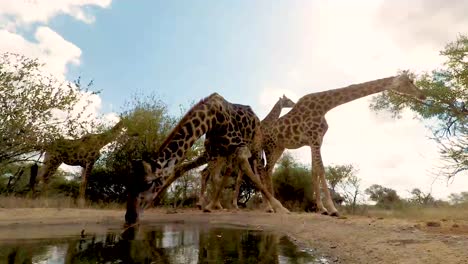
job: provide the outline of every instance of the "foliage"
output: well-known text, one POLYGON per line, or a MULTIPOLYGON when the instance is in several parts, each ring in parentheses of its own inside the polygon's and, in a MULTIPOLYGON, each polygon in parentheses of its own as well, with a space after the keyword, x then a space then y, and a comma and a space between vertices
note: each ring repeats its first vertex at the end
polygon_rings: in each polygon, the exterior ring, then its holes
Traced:
POLYGON ((282 204, 292 210, 296 209, 303 210, 312 210, 313 199, 312 184, 312 178, 310 170, 304 166, 298 164, 290 154, 285 153, 281 159, 280 159, 278 168, 273 172, 273 181, 275 196, 282 204))
POLYGON ((166 105, 153 95, 145 97, 134 95, 131 101, 127 102, 126 108, 121 115, 121 119, 123 120, 126 130, 116 141, 112 146, 105 151, 103 156, 96 165, 96 170, 92 172, 87 190, 90 194, 89 198, 94 201, 106 201, 111 198, 120 201, 126 200, 125 187, 131 171, 131 160, 150 156, 154 153, 165 138, 174 124, 174 119, 169 116, 166 105), (93 191, 92 188, 98 188, 93 191))
POLYGON ((396 206, 401 204, 401 199, 398 195, 395 190, 375 184, 374 184, 365 190, 365 193, 369 195, 371 200, 376 202, 376 206, 387 209, 393 208, 396 206))
POLYGON ((193 171, 189 171, 176 180, 169 188, 167 197, 166 198, 166 204, 171 204, 175 207, 194 207, 198 200, 198 195, 200 188, 200 177, 199 173, 193 171))
POLYGON ((325 176, 330 187, 330 190, 332 194, 332 198, 335 203, 341 205, 343 202, 353 214, 361 201, 362 191, 360 188, 361 181, 356 175, 359 170, 351 164, 346 164, 344 165, 332 165, 325 167, 325 176))
POLYGON ((449 200, 451 203, 452 204, 468 204, 468 192, 463 192, 459 193, 453 193, 449 195, 449 200))
MULTIPOLYGON (((30 197, 30 187, 29 185, 30 171, 32 164, 28 162, 20 162, 16 163, 11 163, 3 167, 0 171, 0 194, 4 196, 11 195, 23 197, 30 197)), ((48 189, 48 197, 65 197, 76 198, 78 195, 78 191, 80 182, 78 177, 70 177, 70 174, 60 169, 58 169, 53 178, 51 177, 48 189)), ((44 185, 38 185, 39 193, 44 185)))
POLYGON ((355 213, 358 206, 362 201, 362 197, 363 193, 361 189, 361 179, 359 178, 353 173, 346 178, 345 181, 339 183, 340 188, 342 196, 344 197, 344 202, 349 208, 351 212, 351 213, 355 213))
MULTIPOLYGON (((167 106, 153 94, 147 96, 135 94, 131 100, 126 103, 126 107, 121 116, 127 130, 108 151, 102 160, 100 160, 101 171, 96 172, 94 177, 95 183, 89 183, 100 188, 107 188, 105 192, 112 192, 103 197, 98 200, 106 200, 116 195, 120 198, 112 198, 120 201, 125 199, 125 188, 131 169, 131 160, 154 157, 160 145, 166 138, 176 123, 177 119, 168 114, 167 106)), ((190 151, 186 155, 186 159, 191 159, 197 156, 202 150, 201 141, 197 141, 190 151)), ((174 186, 185 186, 182 179, 173 183, 174 186)), ((98 195, 100 191, 95 191, 94 194, 98 195)))
POLYGON ((244 175, 242 179, 243 179, 240 186, 239 190, 239 194, 237 202, 239 206, 246 206, 246 205, 249 201, 255 194, 257 189, 256 188, 254 184, 251 180, 247 175, 244 175))
POLYGON ((340 183, 345 181, 351 176, 357 173, 357 169, 355 169, 353 165, 349 164, 345 164, 347 165, 332 165, 325 167, 325 176, 330 187, 333 191, 336 191, 336 186, 340 183))
POLYGON ((29 172, 28 170, 29 164, 24 162, 20 162, 16 163, 11 163, 5 165, 0 168, 0 194, 8 194, 17 193, 21 194, 28 191, 29 172))
POLYGON ((113 171, 106 167, 100 164, 94 167, 88 180, 86 191, 86 199, 96 203, 111 203, 109 202, 121 203, 125 202, 126 195, 125 190, 125 186, 126 180, 125 175, 121 175, 113 173, 113 171))
POLYGON ((42 64, 36 59, 31 59, 18 54, 4 53, 0 57, 0 165, 26 159, 25 154, 41 150, 44 144, 63 135, 72 137, 85 128, 86 122, 76 120, 84 120, 82 115, 88 105, 84 104, 80 112, 77 106, 81 97, 86 94, 87 90, 82 88, 79 80, 74 83, 62 82, 44 72, 42 64))
POLYGON ((412 196, 409 200, 409 202, 418 205, 433 205, 435 202, 436 201, 430 192, 426 193, 422 192, 419 188, 414 188, 411 192, 412 196))
POLYGON ((376 111, 385 109, 391 111, 395 116, 399 116, 403 109, 408 108, 414 111, 422 118, 428 120, 429 125, 434 135, 433 139, 439 143, 442 158, 448 162, 445 168, 447 177, 451 177, 461 172, 468 170, 468 151, 467 147, 468 143, 468 110, 467 106, 468 102, 468 36, 458 36, 456 41, 447 44, 444 50, 439 53, 447 58, 443 68, 435 70, 430 73, 425 73, 417 77, 416 84, 424 93, 428 98, 423 101, 416 100, 412 98, 392 93, 383 93, 374 98, 371 108, 376 111))

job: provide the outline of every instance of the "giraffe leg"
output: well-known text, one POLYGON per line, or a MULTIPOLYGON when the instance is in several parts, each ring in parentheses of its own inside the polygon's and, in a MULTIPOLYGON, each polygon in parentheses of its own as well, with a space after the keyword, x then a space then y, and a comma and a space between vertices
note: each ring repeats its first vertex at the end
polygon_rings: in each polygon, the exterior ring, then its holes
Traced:
MULTIPOLYGON (((261 182, 266 188, 270 193, 273 197, 273 193, 268 189, 269 184, 266 181, 263 171, 262 169, 260 174, 258 171, 258 165, 257 160, 254 159, 252 163, 253 169, 253 173, 260 176, 260 180, 261 182)), ((266 212, 273 213, 274 211, 272 207, 272 206, 267 199, 266 200, 263 194, 262 195, 262 200, 265 205, 266 203, 266 212)))
POLYGON ((39 168, 36 162, 31 166, 30 171, 30 176, 29 183, 30 195, 28 192, 28 196, 31 195, 30 198, 34 198, 36 182, 37 177, 39 168))
MULTIPOLYGON (((208 205, 204 208, 203 212, 210 212, 215 209, 220 207, 220 203, 219 198, 224 186, 222 186, 223 179, 220 179, 221 170, 226 163, 226 158, 220 157, 218 157, 214 162, 213 160, 214 164, 209 171, 214 191, 211 198, 212 198, 208 205)), ((231 171, 230 166, 227 172, 231 171)), ((227 177, 226 173, 223 177, 227 177)), ((209 165, 211 165, 211 161, 210 163, 209 165)))
POLYGON ((261 192, 263 197, 265 197, 270 204, 277 213, 289 213, 289 210, 283 207, 281 203, 271 195, 265 187, 261 182, 258 176, 254 174, 250 165, 247 159, 251 156, 250 149, 244 147, 239 148, 237 157, 239 165, 241 169, 252 181, 255 185, 261 192))
POLYGON ((50 154, 46 153, 44 158, 43 165, 39 170, 38 174, 36 184, 38 180, 39 181, 43 180, 43 188, 42 192, 43 194, 42 196, 47 199, 46 200, 47 202, 48 194, 48 185, 50 177, 51 176, 53 175, 58 168, 60 166, 61 162, 60 160, 54 160, 52 156, 50 154))
POLYGON ((202 171, 201 176, 201 183, 200 192, 197 204, 196 205, 198 209, 202 210, 206 203, 206 199, 205 195, 207 183, 210 177, 209 172, 209 168, 206 168, 208 169, 202 171))
POLYGON ((85 205, 85 194, 87 185, 87 181, 89 176, 91 173, 94 163, 94 162, 90 163, 87 163, 83 169, 82 168, 82 173, 81 182, 79 190, 78 205, 80 207, 84 207, 85 205))
POLYGON ((212 185, 215 186, 220 186, 219 191, 217 194, 215 191, 216 196, 214 200, 213 201, 213 205, 212 209, 220 210, 224 209, 220 201, 221 195, 226 186, 228 178, 229 178, 232 173, 232 171, 231 167, 227 167, 223 175, 221 171, 220 173, 217 178, 218 178, 216 182, 214 182, 214 177, 212 180, 212 185))
POLYGON ((338 216, 338 211, 335 207, 329 190, 327 184, 325 177, 325 171, 322 160, 321 155, 320 146, 313 146, 313 161, 315 161, 313 167, 316 172, 315 174, 315 178, 316 198, 318 209, 323 210, 318 212, 326 212, 332 216, 338 216), (324 192, 325 206, 326 210, 321 202, 320 183, 322 186, 322 191, 324 192))
POLYGON ((266 159, 266 166, 261 170, 263 174, 263 179, 265 183, 265 184, 272 195, 274 194, 274 192, 272 180, 272 175, 274 167, 276 163, 284 151, 284 149, 275 149, 273 152, 265 151, 266 159))
POLYGON ((232 205, 234 209, 239 209, 238 206, 237 202, 239 194, 240 187, 242 182, 243 174, 241 170, 239 170, 238 173, 236 180, 235 189, 233 196, 232 205))
POLYGON ((319 171, 323 168, 323 164, 321 164, 322 161, 320 157, 320 147, 314 146, 316 145, 311 145, 312 167, 311 174, 312 172, 312 182, 315 196, 315 200, 317 209, 317 212, 326 215, 328 214, 328 212, 323 205, 321 198, 319 171))
MULTIPOLYGON (((266 160, 266 166, 260 170, 260 175, 262 175, 261 179, 263 183, 272 196, 274 196, 274 192, 272 178, 273 169, 275 164, 284 151, 284 149, 280 150, 276 150, 272 152, 266 151, 265 150, 266 160)), ((269 203, 266 209, 267 212, 273 212, 273 209, 269 203)))
MULTIPOLYGON (((212 186, 209 200, 211 205, 208 209, 203 211, 207 212, 211 212, 211 210, 219 210, 223 209, 223 207, 220 202, 220 198, 222 191, 224 188, 226 182, 224 177, 220 175, 222 174, 223 163, 225 164, 227 163, 224 159, 224 162, 220 162, 219 166, 221 166, 218 171, 214 170, 210 171, 209 181, 211 186, 212 186)), ((216 162, 218 162, 219 161, 214 161, 213 164, 213 168, 217 167, 216 162)), ((230 173, 230 171, 227 172, 230 173)))
POLYGON ((326 180, 324 171, 321 171, 323 172, 319 175, 320 177, 320 181, 322 185, 322 189, 324 190, 325 202, 325 206, 329 212, 330 216, 339 216, 339 213, 335 206, 330 193, 326 180))

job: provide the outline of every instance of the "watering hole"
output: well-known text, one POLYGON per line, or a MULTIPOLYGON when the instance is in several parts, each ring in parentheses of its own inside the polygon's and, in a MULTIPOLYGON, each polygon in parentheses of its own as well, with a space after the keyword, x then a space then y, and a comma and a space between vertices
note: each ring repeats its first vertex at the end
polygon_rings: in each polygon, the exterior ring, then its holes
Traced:
POLYGON ((135 230, 131 229, 124 233, 119 230, 110 230, 102 234, 88 234, 84 232, 75 236, 58 237, 38 239, 0 240, 0 263, 45 263, 49 264, 68 263, 298 263, 330 263, 324 258, 320 257, 312 250, 299 248, 285 236, 281 236, 270 232, 229 226, 190 224, 166 224, 162 225, 145 226, 135 230))

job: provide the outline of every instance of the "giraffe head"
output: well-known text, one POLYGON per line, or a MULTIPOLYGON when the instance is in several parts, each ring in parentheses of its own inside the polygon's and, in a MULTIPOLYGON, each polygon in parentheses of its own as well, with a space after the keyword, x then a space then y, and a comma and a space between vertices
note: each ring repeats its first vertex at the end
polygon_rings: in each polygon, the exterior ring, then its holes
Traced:
POLYGON ((132 171, 131 176, 127 185, 127 210, 125 216, 126 225, 132 225, 138 222, 140 216, 146 208, 152 205, 157 197, 160 193, 165 180, 174 172, 175 162, 169 161, 168 164, 157 164, 153 166, 152 163, 141 160, 132 160, 132 171), (154 169, 153 167, 160 167, 154 169))
POLYGON ((295 104, 292 100, 288 98, 284 95, 283 96, 279 98, 280 103, 282 108, 291 108, 295 106, 295 104))
POLYGON ((410 95, 422 100, 426 99, 426 97, 422 91, 418 88, 415 85, 413 81, 410 77, 407 71, 404 71, 403 73, 398 76, 395 77, 391 85, 390 89, 398 93, 410 95))

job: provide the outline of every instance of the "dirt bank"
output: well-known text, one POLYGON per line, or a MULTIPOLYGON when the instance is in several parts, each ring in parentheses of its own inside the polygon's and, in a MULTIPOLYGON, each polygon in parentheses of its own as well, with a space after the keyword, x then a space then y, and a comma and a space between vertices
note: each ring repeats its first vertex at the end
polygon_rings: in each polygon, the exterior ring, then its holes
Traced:
MULTIPOLYGON (((176 221, 181 222, 197 222, 231 224, 250 226, 255 228, 269 230, 289 235, 302 245, 316 249, 337 263, 468 263, 468 223, 460 221, 440 220, 430 223, 396 219, 381 219, 362 217, 349 217, 345 219, 339 219, 313 214, 294 214, 282 215, 259 212, 229 212, 204 213, 194 210, 181 210, 169 213, 162 209, 153 209, 145 212, 141 224, 176 221)), ((35 238, 70 235, 77 235, 83 230, 87 233, 104 233, 110 229, 120 229, 123 222, 124 210, 59 209, 43 208, 27 209, 0 209, 0 239, 29 238, 35 238)))

